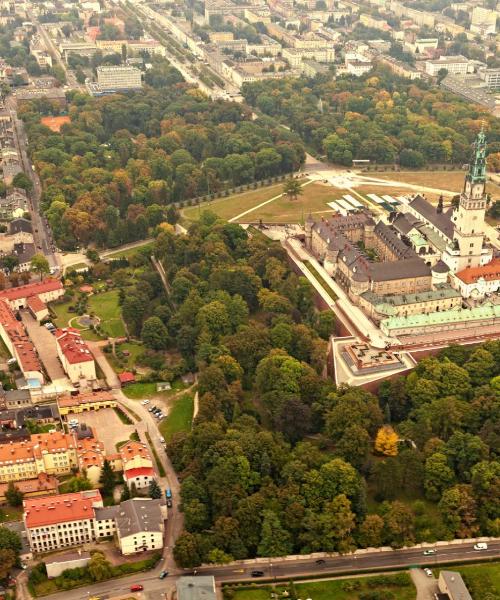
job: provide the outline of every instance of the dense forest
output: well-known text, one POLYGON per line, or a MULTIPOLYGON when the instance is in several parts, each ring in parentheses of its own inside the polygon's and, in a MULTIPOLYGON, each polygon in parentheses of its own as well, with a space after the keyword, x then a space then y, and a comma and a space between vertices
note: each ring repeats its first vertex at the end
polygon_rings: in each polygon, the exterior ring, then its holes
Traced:
POLYGON ((248 234, 237 225, 224 223, 207 211, 185 236, 176 236, 167 226, 158 236, 153 250, 168 272, 169 292, 163 290, 157 274, 149 269, 147 253, 134 259, 145 271, 135 280, 123 276, 122 312, 130 331, 142 337, 149 362, 169 377, 191 369, 199 372, 200 410, 191 432, 176 434, 166 449, 182 481, 181 498, 186 530, 176 543, 175 556, 180 566, 192 567, 206 561, 221 562, 255 556, 270 556, 317 551, 338 551, 389 544, 396 547, 417 542, 500 534, 500 461, 500 340, 474 348, 452 346, 437 357, 424 359, 410 375, 382 385, 377 397, 360 388, 338 387, 324 375, 327 341, 334 326, 333 312, 316 312, 309 282, 290 271, 283 248, 252 229, 248 234))
POLYGON ((43 183, 42 205, 60 247, 71 248, 91 242, 108 247, 146 237, 151 229, 164 220, 164 211, 171 202, 182 202, 201 195, 214 194, 223 189, 277 176, 297 169, 304 161, 304 150, 298 136, 280 127, 272 127, 267 120, 254 120, 248 107, 229 102, 212 102, 197 90, 181 82, 177 70, 165 68, 146 74, 146 82, 163 85, 160 89, 149 88, 144 92, 95 98, 75 92, 70 93, 69 114, 72 122, 63 125, 59 134, 40 124, 40 116, 54 113, 54 107, 47 101, 33 102, 20 112, 27 125, 31 156, 43 183))
POLYGON ((482 108, 419 80, 411 81, 396 77, 385 68, 379 67, 376 71, 362 77, 341 76, 334 80, 329 77, 276 79, 245 84, 242 91, 248 103, 268 115, 277 118, 301 136, 304 142, 336 163, 349 166, 353 159, 367 159, 375 163, 399 163, 406 167, 421 167, 428 163, 446 163, 461 164, 469 162, 469 147, 484 121, 486 127, 490 154, 500 152, 500 121, 482 108))

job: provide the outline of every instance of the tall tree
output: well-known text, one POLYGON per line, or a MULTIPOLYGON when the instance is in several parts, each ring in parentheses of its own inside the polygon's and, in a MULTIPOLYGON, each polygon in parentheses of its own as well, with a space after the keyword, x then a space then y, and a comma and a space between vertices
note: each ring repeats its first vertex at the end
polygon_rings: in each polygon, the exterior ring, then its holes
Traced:
POLYGON ((282 526, 278 517, 274 511, 270 510, 263 510, 263 519, 261 537, 258 549, 259 556, 268 557, 281 557, 290 554, 292 549, 292 545, 289 533, 282 526))
POLYGON ((31 262, 31 270, 32 270, 40 275, 40 279, 41 281, 44 275, 50 273, 50 267, 48 261, 43 254, 37 253, 32 257, 31 262))
POLYGON ((296 200, 298 196, 303 194, 302 186, 299 180, 293 177, 289 177, 291 178, 287 179, 283 186, 283 194, 290 200, 296 200))
POLYGON ((110 462, 105 458, 101 471, 99 481, 102 487, 102 491, 104 496, 112 496, 113 492, 116 481, 116 475, 114 471, 110 462))

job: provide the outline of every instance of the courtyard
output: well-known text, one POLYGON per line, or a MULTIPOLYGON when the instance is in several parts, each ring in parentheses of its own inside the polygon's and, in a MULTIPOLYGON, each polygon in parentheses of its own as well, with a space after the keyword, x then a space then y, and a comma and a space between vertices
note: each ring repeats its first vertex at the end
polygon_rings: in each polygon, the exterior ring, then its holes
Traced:
POLYGON ((116 445, 120 442, 129 440, 130 436, 136 429, 135 425, 125 425, 119 418, 115 411, 111 408, 101 409, 101 410, 82 413, 76 416, 80 423, 84 423, 92 429, 96 438, 103 442, 105 450, 107 454, 114 454, 117 450, 116 445))

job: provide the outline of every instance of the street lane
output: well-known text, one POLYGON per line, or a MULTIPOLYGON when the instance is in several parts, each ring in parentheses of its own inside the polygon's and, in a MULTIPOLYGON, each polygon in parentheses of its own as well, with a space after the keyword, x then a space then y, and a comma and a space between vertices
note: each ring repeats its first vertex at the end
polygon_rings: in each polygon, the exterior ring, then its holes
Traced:
POLYGON ((268 580, 285 580, 295 577, 324 577, 346 573, 354 574, 363 570, 378 569, 386 571, 400 567, 421 566, 435 567, 447 563, 500 559, 500 540, 488 541, 488 551, 473 551, 473 543, 441 544, 425 548, 435 547, 437 554, 433 556, 423 556, 424 548, 415 548, 400 550, 372 551, 359 551, 352 554, 341 556, 316 555, 312 558, 274 559, 257 559, 221 566, 203 566, 194 570, 184 569, 172 569, 168 577, 163 580, 159 580, 159 572, 163 567, 161 563, 152 571, 102 583, 88 587, 54 594, 45 598, 61 598, 64 593, 64 600, 88 600, 89 596, 121 595, 126 593, 134 583, 141 583, 144 587, 143 596, 149 598, 160 598, 174 587, 178 576, 190 574, 201 575, 214 575, 217 583, 252 581, 256 583, 268 580), (251 578, 251 570, 259 570, 264 572, 263 578, 251 578), (321 557, 326 563, 318 565, 316 561, 321 557))

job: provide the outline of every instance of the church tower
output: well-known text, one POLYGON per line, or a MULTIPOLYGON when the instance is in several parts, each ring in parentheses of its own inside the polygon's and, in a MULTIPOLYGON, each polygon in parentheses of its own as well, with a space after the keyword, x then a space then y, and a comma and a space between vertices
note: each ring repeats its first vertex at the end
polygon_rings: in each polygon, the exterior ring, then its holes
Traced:
POLYGON ((447 250, 443 258, 454 273, 469 267, 476 267, 488 263, 492 257, 491 251, 483 247, 484 237, 484 220, 487 206, 485 189, 486 183, 486 138, 483 130, 480 131, 474 144, 474 152, 464 184, 463 190, 461 194, 458 208, 454 211, 452 219, 454 223, 453 242, 451 248, 447 250))

